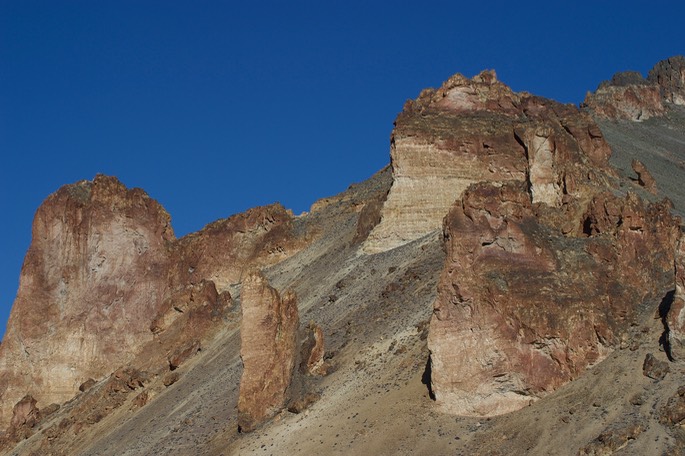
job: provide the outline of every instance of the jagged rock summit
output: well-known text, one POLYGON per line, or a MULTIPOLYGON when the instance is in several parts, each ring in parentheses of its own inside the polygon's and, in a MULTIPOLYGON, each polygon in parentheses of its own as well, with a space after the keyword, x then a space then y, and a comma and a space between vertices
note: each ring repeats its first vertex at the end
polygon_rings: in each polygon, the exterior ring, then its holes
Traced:
POLYGON ((674 56, 656 64, 645 79, 639 72, 630 71, 615 74, 610 81, 603 81, 594 93, 588 92, 583 106, 589 109, 598 117, 613 119, 625 119, 635 121, 641 121, 665 115, 669 104, 685 106, 685 56, 674 56))

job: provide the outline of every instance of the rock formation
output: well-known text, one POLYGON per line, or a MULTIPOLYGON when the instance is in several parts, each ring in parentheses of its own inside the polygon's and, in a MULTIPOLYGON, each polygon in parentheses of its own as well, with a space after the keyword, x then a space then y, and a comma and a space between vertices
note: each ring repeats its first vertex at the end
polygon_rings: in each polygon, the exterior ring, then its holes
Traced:
MULTIPOLYGON (((521 163, 520 172, 507 181, 496 178, 470 185, 444 220, 444 235, 448 254, 430 327, 432 390, 444 410, 463 415, 494 415, 513 411, 566 383, 600 360, 618 344, 624 331, 644 317, 644 299, 662 296, 671 284, 674 243, 678 235, 678 221, 669 214, 670 203, 648 204, 634 194, 616 197, 615 175, 608 165, 609 149, 592 120, 575 108, 521 94, 515 108, 505 104, 498 113, 488 113, 489 124, 500 128, 496 136, 513 138, 500 144, 517 144, 499 151, 510 156, 509 162, 521 163)), ((487 155, 478 156, 482 167, 492 166, 487 155)))
POLYGON ((175 240, 167 212, 140 189, 128 189, 115 178, 99 175, 93 180, 65 186, 47 199, 37 211, 33 226, 33 239, 22 269, 19 289, 0 351, 0 428, 8 425, 12 405, 29 392, 40 404, 61 403, 71 398, 87 378, 99 379, 111 373, 113 367, 127 364, 143 349, 157 353, 146 358, 146 369, 167 358, 172 364, 182 362, 216 322, 221 321, 232 302, 227 287, 239 282, 246 268, 273 264, 297 252, 306 241, 293 235, 291 213, 278 204, 256 208, 213 223, 196 233, 175 240))
POLYGON ((588 92, 583 105, 592 111, 597 117, 612 119, 625 119, 633 121, 642 121, 657 116, 663 116, 666 112, 668 104, 685 105, 685 57, 677 56, 662 61, 656 64, 646 79, 638 72, 625 72, 614 75, 611 80, 602 82, 594 93, 588 92))
POLYGON ((672 357, 679 360, 685 359, 685 235, 681 234, 677 246, 675 256, 675 286, 673 299, 668 309, 662 309, 662 317, 665 321, 667 331, 670 352, 672 357))
POLYGON ((241 294, 242 321, 241 326, 241 357, 243 364, 243 371, 240 383, 240 392, 238 404, 238 421, 240 432, 249 432, 281 410, 286 404, 286 391, 290 384, 295 366, 297 353, 297 336, 299 328, 299 319, 296 298, 294 293, 287 291, 282 298, 276 289, 271 287, 261 273, 253 272, 244 279, 241 294))
POLYGON ((18 292, 0 351, 0 426, 5 426, 9 420, 9 407, 29 392, 42 404, 69 400, 87 378, 98 378, 130 360, 144 343, 152 339, 149 326, 166 294, 169 263, 167 247, 174 239, 169 216, 160 205, 139 189, 128 190, 114 178, 98 175, 92 182, 85 181, 63 187, 44 202, 38 210, 33 223, 32 242, 23 265, 18 292))

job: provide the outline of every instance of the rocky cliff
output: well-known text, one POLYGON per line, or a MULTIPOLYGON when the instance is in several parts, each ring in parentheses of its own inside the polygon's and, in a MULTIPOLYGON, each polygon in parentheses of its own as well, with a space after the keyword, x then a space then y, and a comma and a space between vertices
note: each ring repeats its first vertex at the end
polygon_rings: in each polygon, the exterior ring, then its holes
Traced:
POLYGON ((6 426, 11 416, 12 406, 28 393, 42 405, 61 403, 73 397, 82 383, 90 378, 98 379, 109 374, 114 366, 126 365, 152 340, 173 339, 164 331, 185 313, 192 318, 183 332, 186 339, 192 338, 195 316, 212 310, 206 303, 222 302, 220 308, 230 301, 229 286, 239 282, 246 269, 277 263, 297 251, 305 242, 292 234, 292 214, 278 204, 257 208, 211 224, 200 231, 179 239, 175 238, 167 212, 140 189, 128 189, 114 177, 98 176, 93 180, 65 186, 47 199, 37 211, 33 225, 32 242, 22 269, 19 290, 0 350, 0 426, 6 426))
POLYGON ((181 239, 174 239, 166 212, 140 190, 130 190, 108 176, 64 187, 39 208, 18 296, 0 357, 3 418, 10 425, 0 440, 0 450, 13 454, 293 454, 557 454, 562 447, 567 454, 680 454, 685 450, 683 364, 683 244, 679 218, 684 212, 685 112, 677 102, 682 85, 681 57, 659 63, 646 79, 633 73, 614 77, 612 95, 580 109, 509 89, 489 70, 471 79, 458 75, 407 103, 397 119, 391 142, 391 166, 339 195, 315 202, 308 214, 296 217, 278 204, 257 208, 214 223, 181 239), (64 356, 50 345, 70 340, 85 306, 99 312, 84 334, 99 330, 93 358, 64 356), (104 328, 124 328, 107 318, 123 318, 138 315, 133 338, 123 338, 104 328), (58 398, 46 378, 67 385, 58 398), (115 360, 96 369, 99 359, 115 360))
POLYGON ((685 58, 681 56, 676 56, 657 63, 645 79, 639 72, 625 72, 615 74, 610 81, 603 81, 594 93, 588 92, 583 106, 592 111, 598 117, 610 119, 625 119, 635 121, 643 121, 653 117, 665 116, 668 104, 685 105, 685 58))

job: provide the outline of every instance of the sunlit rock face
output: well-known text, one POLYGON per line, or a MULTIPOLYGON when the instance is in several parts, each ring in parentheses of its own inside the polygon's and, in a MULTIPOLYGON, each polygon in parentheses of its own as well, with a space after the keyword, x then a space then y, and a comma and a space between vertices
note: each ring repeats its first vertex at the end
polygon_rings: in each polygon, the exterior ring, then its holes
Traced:
POLYGON ((169 264, 168 244, 175 239, 167 212, 140 189, 129 190, 113 177, 98 176, 92 182, 86 181, 64 187, 47 199, 38 210, 33 223, 32 242, 23 265, 18 292, 0 351, 0 424, 6 425, 10 417, 11 407, 28 392, 43 405, 68 400, 78 390, 78 386, 90 377, 97 378, 130 359, 140 346, 152 338, 149 326, 165 296, 169 264))
MULTIPOLYGON (((37 211, 33 225, 33 238, 21 272, 20 285, 0 351, 0 427, 6 426, 11 416, 13 405, 26 394, 31 394, 41 407, 71 399, 85 380, 102 378, 131 360, 156 336, 158 344, 174 352, 179 344, 197 342, 220 320, 231 303, 229 287, 240 282, 247 269, 276 263, 298 251, 306 241, 293 235, 292 214, 279 204, 259 207, 210 224, 200 231, 176 240, 167 212, 141 189, 128 189, 114 177, 98 176, 93 180, 65 186, 46 199, 37 211)), ((151 355, 150 364, 157 359, 151 355)))
POLYGON ((470 184, 483 181, 500 183, 510 181, 529 182, 535 202, 544 202, 553 206, 559 206, 568 187, 578 184, 558 164, 582 155, 585 160, 604 166, 611 152, 599 130, 587 114, 580 113, 573 107, 523 93, 516 93, 500 82, 492 71, 486 71, 471 79, 455 74, 439 90, 427 89, 415 100, 408 101, 395 123, 391 145, 393 184, 380 213, 380 221, 371 232, 364 245, 364 252, 375 253, 391 249, 439 229, 448 210, 470 184))
POLYGON ((669 104, 685 105, 685 58, 680 55, 658 62, 649 73, 646 79, 638 72, 623 72, 615 74, 610 81, 603 81, 594 93, 588 92, 583 105, 599 118, 637 121, 641 121, 665 115, 669 104))
MULTIPOLYGON (((456 163, 477 163, 480 168, 495 170, 488 175, 475 176, 457 196, 442 223, 447 256, 432 317, 428 342, 431 353, 432 388, 438 403, 448 412, 467 415, 487 416, 511 412, 565 384, 605 357, 617 345, 627 330, 646 315, 645 300, 660 298, 672 284, 673 250, 678 234, 678 221, 670 215, 670 203, 649 204, 631 192, 621 194, 616 174, 609 164, 610 149, 590 115, 573 107, 525 94, 498 96, 495 104, 486 96, 466 102, 467 97, 448 94, 436 100, 432 93, 430 109, 444 108, 429 125, 453 124, 453 132, 477 119, 487 125, 460 136, 479 146, 462 157, 452 157, 456 163)), ((507 93, 492 77, 478 76, 475 84, 497 84, 497 94, 507 93)))
POLYGON ((299 320, 296 298, 293 292, 287 292, 282 296, 274 289, 260 273, 255 272, 247 276, 243 283, 241 297, 242 318, 241 327, 241 348, 240 352, 243 365, 238 404, 238 424, 242 432, 249 432, 272 417, 284 407, 286 400, 286 391, 291 382, 296 361, 299 320))

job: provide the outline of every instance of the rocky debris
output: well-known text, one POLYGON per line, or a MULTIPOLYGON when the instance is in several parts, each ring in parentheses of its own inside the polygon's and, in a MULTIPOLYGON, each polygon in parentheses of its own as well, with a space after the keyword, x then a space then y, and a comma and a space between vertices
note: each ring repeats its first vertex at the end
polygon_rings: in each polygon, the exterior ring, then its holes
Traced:
MULTIPOLYGON (((621 198, 615 195, 617 184, 607 162, 608 147, 590 119, 573 108, 522 96, 520 108, 527 117, 518 119, 513 128, 500 126, 499 136, 516 134, 523 153, 521 171, 526 179, 492 180, 471 184, 443 220, 447 256, 432 317, 428 342, 431 353, 431 386, 439 404, 449 412, 466 415, 495 415, 517 410, 580 375, 588 367, 602 360, 618 343, 622 334, 645 315, 644 300, 662 296, 672 283, 673 247, 679 233, 679 221, 670 215, 669 201, 649 205, 632 192, 621 198)), ((514 109, 506 105, 505 114, 514 109)))
POLYGON ((656 195, 658 192, 657 184, 655 180, 652 175, 642 162, 638 161, 640 160, 633 159, 631 163, 631 167, 637 176, 637 183, 646 190, 651 193, 656 195))
POLYGON ((171 372, 167 374, 166 374, 163 379, 163 386, 168 387, 175 383, 179 380, 180 376, 179 376, 178 372, 171 372))
POLYGON ((324 337, 322 328, 314 322, 310 322, 306 330, 301 347, 301 364, 300 369, 301 373, 305 373, 311 375, 326 375, 328 367, 324 359, 324 337))
POLYGON ((3 438, 0 441, 0 448, 7 446, 5 445, 16 443, 29 437, 34 433, 34 429, 41 419, 42 415, 36 405, 37 401, 30 395, 25 395, 13 408, 12 418, 3 438))
POLYGON ((673 396, 669 398, 666 404, 662 407, 659 419, 660 422, 669 425, 680 425, 685 419, 685 386, 681 386, 673 396))
POLYGON ((176 350, 170 355, 168 359, 169 367, 172 371, 176 369, 189 358, 194 355, 201 350, 201 344, 199 340, 192 340, 176 350))
POLYGON ((85 181, 65 186, 47 198, 37 211, 33 223, 32 242, 22 268, 19 288, 0 351, 0 427, 9 422, 8 404, 16 402, 29 388, 40 403, 63 402, 72 397, 82 383, 90 377, 98 378, 111 372, 112 366, 124 365, 152 337, 149 326, 165 296, 169 263, 166 245, 174 240, 169 216, 160 205, 139 189, 127 189, 116 178, 99 175, 91 182, 85 181))
POLYGON ((675 256, 675 287, 672 301, 666 310, 665 320, 669 352, 671 357, 677 360, 682 360, 685 356, 685 236, 681 233, 680 237, 677 244, 675 256))
POLYGON ((603 81, 594 93, 588 93, 582 106, 591 110, 597 117, 612 119, 625 119, 633 121, 641 121, 651 118, 665 115, 669 103, 680 105, 685 105, 685 58, 681 56, 675 56, 657 63, 649 73, 647 80, 638 72, 617 73, 610 81, 603 81))
POLYGON ((613 454, 617 451, 627 446, 631 440, 635 440, 644 430, 644 425, 636 421, 628 424, 618 425, 610 427, 604 431, 592 442, 579 450, 578 455, 581 456, 587 455, 598 456, 608 456, 613 454))
POLYGON ((381 220, 370 233, 363 247, 366 253, 375 253, 391 249, 439 229, 445 215, 470 184, 482 181, 501 183, 511 181, 528 182, 532 189, 534 202, 560 206, 564 193, 576 192, 571 187, 584 185, 585 178, 574 171, 572 164, 592 163, 607 176, 613 175, 606 164, 611 151, 590 116, 569 105, 564 105, 525 93, 516 93, 497 80, 494 72, 486 71, 471 79, 455 74, 439 90, 425 89, 417 99, 406 103, 403 111, 396 119, 391 142, 392 186, 380 213, 381 220))
POLYGON ((85 392, 96 384, 95 380, 91 378, 88 379, 79 386, 79 391, 81 392, 85 392))
POLYGON ((271 287, 264 276, 258 272, 251 272, 243 282, 241 296, 242 317, 241 328, 241 348, 240 353, 243 365, 238 404, 238 423, 240 432, 250 432, 267 420, 274 416, 286 405, 286 391, 291 382, 297 354, 297 335, 299 327, 299 319, 296 298, 293 292, 288 291, 281 297, 277 290, 271 287))
POLYGON ((649 73, 648 78, 649 81, 656 84, 660 87, 662 96, 666 101, 678 105, 685 105, 685 57, 681 55, 668 58, 657 63, 649 73))
POLYGON ((312 392, 306 394, 302 397, 294 401, 288 405, 288 410, 289 412, 298 414, 301 413, 321 398, 320 394, 312 392))
POLYGON ((643 375, 657 381, 663 380, 670 370, 668 362, 659 360, 652 354, 648 353, 645 358, 643 365, 643 375))

